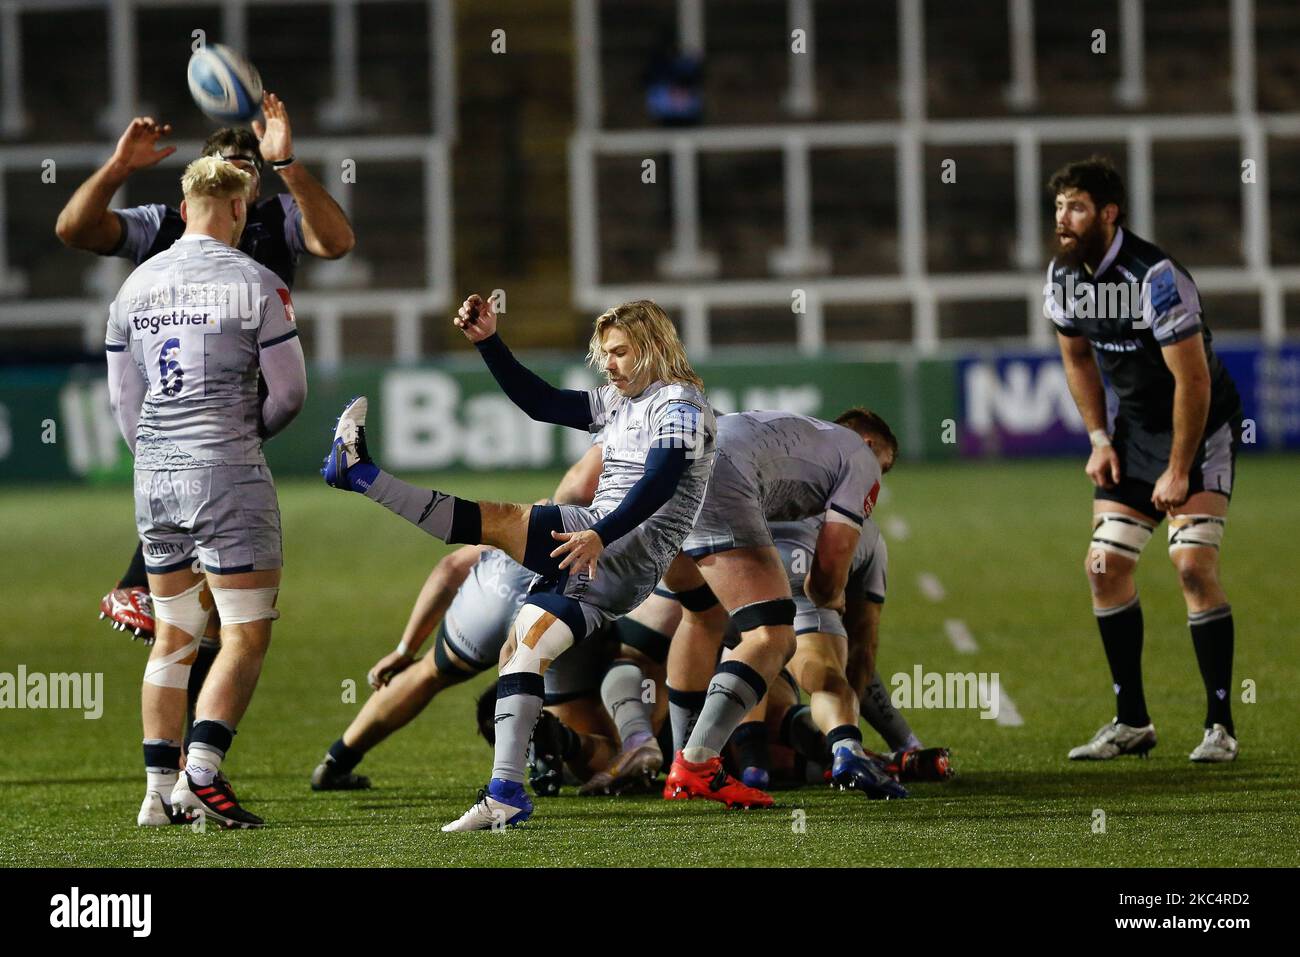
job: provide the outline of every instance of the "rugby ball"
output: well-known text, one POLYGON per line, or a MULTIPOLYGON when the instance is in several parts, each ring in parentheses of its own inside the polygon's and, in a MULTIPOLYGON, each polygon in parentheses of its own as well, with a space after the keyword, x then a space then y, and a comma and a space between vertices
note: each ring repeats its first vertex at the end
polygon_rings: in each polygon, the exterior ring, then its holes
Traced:
POLYGON ((193 99, 203 113, 218 122, 227 123, 247 122, 260 113, 263 90, 261 79, 255 67, 242 55, 222 44, 210 44, 199 47, 190 58, 187 70, 188 85, 193 99))

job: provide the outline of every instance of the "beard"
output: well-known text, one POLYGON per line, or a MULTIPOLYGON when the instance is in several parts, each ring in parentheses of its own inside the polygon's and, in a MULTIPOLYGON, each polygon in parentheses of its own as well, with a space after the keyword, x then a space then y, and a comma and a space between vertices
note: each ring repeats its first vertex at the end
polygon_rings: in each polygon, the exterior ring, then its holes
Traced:
POLYGON ((1067 233, 1057 233, 1056 256, 1057 261, 1071 268, 1076 268, 1086 263, 1095 267, 1105 255, 1106 247, 1106 240, 1102 222, 1096 221, 1091 228, 1081 234, 1067 233), (1061 245, 1060 240, 1063 235, 1067 235, 1075 239, 1073 246, 1065 247, 1061 245))

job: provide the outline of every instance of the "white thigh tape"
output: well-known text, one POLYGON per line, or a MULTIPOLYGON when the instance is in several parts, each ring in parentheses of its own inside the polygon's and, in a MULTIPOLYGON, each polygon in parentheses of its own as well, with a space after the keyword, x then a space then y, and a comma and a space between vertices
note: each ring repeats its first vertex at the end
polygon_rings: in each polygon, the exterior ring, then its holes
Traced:
POLYGON ((199 646, 200 638, 194 637, 189 643, 172 653, 155 658, 150 658, 146 665, 144 682, 160 687, 187 689, 192 665, 179 663, 195 652, 199 646))
POLYGON ((207 587, 206 581, 201 580, 189 589, 176 595, 168 597, 160 597, 156 593, 151 596, 156 618, 173 626, 191 636, 201 636, 206 627, 211 612, 212 602, 211 596, 204 596, 204 591, 207 587))
POLYGON ((525 604, 520 608, 513 627, 516 640, 516 649, 508 661, 500 669, 500 675, 524 672, 541 675, 548 665, 574 644, 574 636, 567 625, 550 613, 535 605, 525 604))
POLYGON ((1219 548, 1224 535, 1226 521, 1223 517, 1203 514, 1170 515, 1168 531, 1170 553, 1179 548, 1200 547, 1219 548))
POLYGON ((1092 543, 1094 548, 1137 559, 1153 534, 1154 526, 1128 515, 1112 512, 1104 512, 1094 517, 1092 543))
POLYGON ((275 620, 279 618, 279 614, 274 607, 279 591, 278 587, 260 588, 231 588, 213 587, 212 592, 223 625, 245 623, 266 619, 275 620))

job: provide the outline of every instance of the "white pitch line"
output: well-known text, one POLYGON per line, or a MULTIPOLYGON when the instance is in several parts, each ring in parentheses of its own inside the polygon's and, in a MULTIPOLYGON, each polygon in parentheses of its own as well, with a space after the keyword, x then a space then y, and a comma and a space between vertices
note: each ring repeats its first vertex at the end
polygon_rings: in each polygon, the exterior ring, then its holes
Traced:
POLYGON ((945 598, 946 594, 944 587, 936 576, 928 572, 921 572, 917 578, 917 584, 919 589, 926 598, 933 602, 940 602, 945 598))
POLYGON ((1015 727, 1023 726, 1024 720, 1018 711, 1014 702, 1001 686, 999 679, 999 708, 995 723, 1001 725, 1015 727))
POLYGON ((901 516, 890 516, 884 523, 885 530, 891 538, 901 541, 906 540, 910 535, 910 528, 907 522, 901 516))
POLYGON ((978 646, 965 622, 959 619, 947 619, 944 624, 945 631, 954 649, 960 653, 971 654, 978 652, 978 646))

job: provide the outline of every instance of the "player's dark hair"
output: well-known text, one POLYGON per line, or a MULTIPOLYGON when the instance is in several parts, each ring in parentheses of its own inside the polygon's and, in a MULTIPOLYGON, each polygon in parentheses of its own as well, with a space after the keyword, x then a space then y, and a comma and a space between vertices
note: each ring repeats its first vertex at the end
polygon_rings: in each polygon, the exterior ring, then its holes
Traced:
POLYGON ((890 427, 879 414, 864 407, 856 407, 845 411, 835 418, 834 423, 851 429, 862 436, 878 437, 890 447, 895 457, 898 457, 899 445, 897 438, 890 427))
POLYGON ((260 174, 264 163, 258 140, 251 130, 243 128, 228 128, 217 129, 208 137, 204 144, 201 155, 220 155, 232 148, 237 151, 253 157, 254 164, 260 174))
POLYGON ((1066 190, 1080 190, 1089 194, 1098 212, 1108 205, 1114 203, 1118 209, 1116 225, 1120 225, 1124 222, 1127 204, 1125 187, 1121 175, 1108 157, 1095 154, 1087 159, 1070 163, 1055 172, 1047 184, 1051 194, 1055 196, 1066 190))

